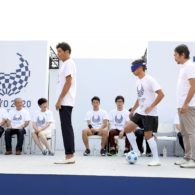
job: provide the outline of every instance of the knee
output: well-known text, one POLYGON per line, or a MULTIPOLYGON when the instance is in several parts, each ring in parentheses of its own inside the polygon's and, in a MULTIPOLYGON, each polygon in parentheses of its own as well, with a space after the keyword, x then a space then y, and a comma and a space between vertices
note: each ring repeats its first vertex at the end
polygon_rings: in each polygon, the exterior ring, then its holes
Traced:
POLYGON ((11 134, 11 129, 6 129, 5 133, 5 137, 6 136, 11 134))
POLYGON ((110 130, 109 132, 109 136, 114 136, 114 130, 110 130))
POLYGON ((103 137, 107 136, 108 134, 107 130, 104 129, 104 131, 103 129, 101 133, 103 137))
POLYGON ((38 137, 44 137, 44 132, 42 131, 38 133, 38 137))
POLYGON ((85 128, 83 131, 82 129, 82 134, 83 136, 87 136, 88 132, 87 128, 86 130, 85 128))

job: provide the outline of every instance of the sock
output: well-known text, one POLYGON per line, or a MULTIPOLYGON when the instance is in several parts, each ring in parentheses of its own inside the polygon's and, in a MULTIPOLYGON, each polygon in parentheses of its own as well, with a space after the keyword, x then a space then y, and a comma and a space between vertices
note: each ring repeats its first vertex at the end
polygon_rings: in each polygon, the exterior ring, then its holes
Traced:
POLYGON ((151 138, 148 140, 147 140, 151 150, 153 156, 153 160, 159 160, 158 155, 158 153, 157 144, 153 136, 152 138, 151 138))
POLYGON ((126 135, 133 149, 133 151, 134 151, 138 154, 136 155, 140 155, 140 152, 137 145, 136 141, 136 137, 134 133, 135 132, 129 132, 131 133, 126 133, 126 135))

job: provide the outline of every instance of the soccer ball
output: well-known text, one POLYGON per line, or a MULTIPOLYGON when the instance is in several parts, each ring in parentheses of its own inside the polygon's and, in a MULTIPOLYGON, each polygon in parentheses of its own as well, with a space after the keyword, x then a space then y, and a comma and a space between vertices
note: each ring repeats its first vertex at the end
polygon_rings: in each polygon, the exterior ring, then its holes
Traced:
POLYGON ((129 164, 135 164, 136 163, 138 159, 138 155, 133 151, 131 151, 126 155, 126 159, 129 164))

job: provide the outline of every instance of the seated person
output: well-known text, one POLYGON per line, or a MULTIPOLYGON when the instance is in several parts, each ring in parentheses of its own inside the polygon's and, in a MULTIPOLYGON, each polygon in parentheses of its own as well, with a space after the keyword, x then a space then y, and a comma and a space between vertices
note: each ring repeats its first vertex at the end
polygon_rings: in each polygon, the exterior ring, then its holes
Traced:
POLYGON ((100 109, 100 98, 96 96, 91 99, 92 106, 93 108, 91 111, 87 112, 85 119, 87 122, 88 128, 84 129, 82 132, 82 136, 84 144, 86 148, 86 149, 83 155, 87 157, 90 153, 89 145, 88 140, 88 136, 94 135, 98 135, 102 136, 101 145, 100 155, 105 156, 106 154, 106 149, 105 149, 107 141, 108 129, 108 115, 106 111, 102 109, 100 109))
POLYGON ((42 152, 43 155, 48 155, 46 154, 53 156, 54 154, 54 152, 52 152, 50 144, 48 142, 47 138, 51 138, 53 123, 54 121, 52 112, 49 109, 48 111, 48 106, 47 99, 43 98, 40 98, 38 101, 38 106, 40 107, 40 111, 37 112, 34 116, 32 122, 33 122, 32 125, 34 130, 32 133, 32 137, 35 143, 39 148, 42 152))
POLYGON ((16 151, 16 155, 21 155, 24 138, 24 135, 26 132, 25 128, 29 125, 30 117, 30 116, 29 112, 25 109, 23 107, 23 100, 20 98, 16 98, 14 101, 15 108, 11 109, 8 114, 8 127, 5 132, 5 136, 6 150, 5 155, 9 155, 12 154, 12 144, 11 146, 12 139, 12 135, 17 134, 17 140, 16 151))
POLYGON ((175 115, 174 124, 174 128, 177 134, 177 135, 179 142, 180 145, 184 152, 185 152, 184 144, 183 141, 183 137, 181 133, 181 129, 180 124, 178 113, 175 115))
POLYGON ((128 153, 130 150, 130 144, 124 132, 124 128, 126 124, 129 120, 129 112, 128 110, 124 108, 124 101, 125 101, 123 96, 118 96, 115 98, 116 108, 117 109, 112 110, 109 114, 110 129, 109 134, 109 140, 110 150, 108 155, 111 156, 116 154, 117 152, 116 144, 115 141, 114 137, 117 136, 119 136, 119 138, 123 138, 125 135, 125 148, 124 153, 128 153))
MULTIPOLYGON (((8 113, 7 112, 4 108, 0 107, 0 138, 4 132, 4 127, 6 123, 8 117, 8 113)), ((1 107, 1 103, 0 105, 1 107)))

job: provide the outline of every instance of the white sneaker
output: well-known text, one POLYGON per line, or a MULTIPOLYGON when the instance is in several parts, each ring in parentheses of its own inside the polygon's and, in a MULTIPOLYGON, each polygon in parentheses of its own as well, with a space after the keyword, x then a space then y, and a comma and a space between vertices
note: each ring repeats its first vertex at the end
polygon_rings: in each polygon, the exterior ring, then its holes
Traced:
POLYGON ((180 165, 181 168, 195 168, 195 161, 191 160, 190 159, 187 163, 183 164, 180 165))
POLYGON ((159 160, 155 160, 151 161, 148 165, 149 166, 161 166, 161 164, 159 160))
POLYGON ((173 164, 177 165, 180 165, 188 163, 189 160, 183 159, 181 160, 177 161, 173 164))
POLYGON ((54 162, 54 164, 74 164, 75 162, 75 161, 74 157, 73 157, 69 159, 65 159, 60 161, 54 162))

